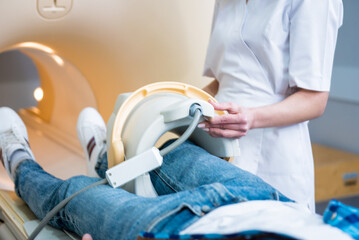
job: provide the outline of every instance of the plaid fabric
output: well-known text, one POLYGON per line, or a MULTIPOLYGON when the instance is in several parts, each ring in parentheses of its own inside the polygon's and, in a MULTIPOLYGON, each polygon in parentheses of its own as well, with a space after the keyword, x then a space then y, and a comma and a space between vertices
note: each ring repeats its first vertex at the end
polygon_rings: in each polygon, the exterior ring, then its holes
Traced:
POLYGON ((160 233, 155 234, 153 233, 143 232, 138 236, 137 240, 149 240, 153 239, 160 240, 195 240, 199 239, 204 240, 218 240, 222 239, 229 240, 292 240, 296 239, 289 236, 274 233, 252 230, 254 231, 246 231, 239 233, 223 235, 219 234, 207 234, 185 235, 176 235, 172 234, 160 233))
POLYGON ((358 239, 359 240, 359 209, 349 206, 346 205, 336 200, 331 200, 326 209, 324 213, 323 218, 324 222, 338 228, 342 230, 353 237, 354 239, 358 239))

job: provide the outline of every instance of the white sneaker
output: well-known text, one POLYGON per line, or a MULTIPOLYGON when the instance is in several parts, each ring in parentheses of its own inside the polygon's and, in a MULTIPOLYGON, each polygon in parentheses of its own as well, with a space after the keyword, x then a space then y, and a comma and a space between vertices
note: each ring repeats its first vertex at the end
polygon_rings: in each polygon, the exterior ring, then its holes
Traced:
POLYGON ((99 177, 95 169, 95 168, 98 163, 99 156, 101 156, 106 150, 106 126, 101 116, 98 111, 91 107, 87 107, 81 111, 78 119, 77 126, 77 132, 79 140, 85 152, 87 159, 87 166, 88 176, 95 177, 99 177))
MULTIPOLYGON (((13 172, 16 167, 20 162, 19 160, 15 166, 11 166, 11 161, 14 160, 10 157, 18 150, 22 150, 26 153, 25 155, 29 154, 29 158, 35 160, 34 156, 30 148, 28 140, 28 136, 26 128, 23 122, 20 118, 15 111, 7 107, 1 107, 0 110, 0 159, 8 173, 11 179, 14 180, 13 172)), ((25 159, 20 159, 21 161, 25 159)))

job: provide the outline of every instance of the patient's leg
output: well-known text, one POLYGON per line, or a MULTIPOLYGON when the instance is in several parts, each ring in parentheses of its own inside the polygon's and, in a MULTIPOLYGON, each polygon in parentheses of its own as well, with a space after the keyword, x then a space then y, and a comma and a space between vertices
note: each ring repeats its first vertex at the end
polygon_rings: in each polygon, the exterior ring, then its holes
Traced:
MULTIPOLYGON (((151 179, 157 191, 160 195, 191 189, 206 184, 216 183, 216 182, 225 184, 229 189, 233 187, 240 186, 247 188, 248 192, 246 194, 245 198, 251 199, 252 197, 256 198, 256 194, 270 192, 271 186, 266 183, 258 177, 231 164, 226 161, 212 155, 203 149, 188 141, 187 141, 164 157, 163 165, 158 169, 151 172, 151 179)), ((278 199, 287 200, 286 198, 281 198, 282 194, 278 194, 278 199)), ((271 191, 275 194, 275 190, 271 191)))
MULTIPOLYGON (((134 239, 142 231, 163 232, 177 234, 209 211, 218 207, 242 201, 247 196, 253 198, 252 189, 242 186, 231 187, 231 182, 228 186, 218 183, 202 186, 190 191, 185 191, 154 198, 144 198, 127 192, 119 188, 115 189, 107 185, 97 186, 73 198, 51 221, 52 226, 73 231, 80 235, 90 233, 94 239, 134 239)), ((100 179, 83 176, 74 177, 65 181, 58 179, 47 173, 35 162, 31 160, 24 160, 16 169, 15 178, 16 192, 30 207, 39 218, 43 218, 46 214, 62 200, 83 188, 99 180, 100 179)), ((273 199, 272 188, 268 187, 257 193, 257 199, 273 199)))
MULTIPOLYGON (((224 182, 232 180, 242 185, 257 187, 262 183, 258 178, 210 154, 204 150, 188 142, 186 142, 165 156, 163 166, 151 173, 151 178, 158 193, 162 195, 189 189, 206 184, 217 182, 224 182)), ((89 173, 95 173, 93 176, 97 175, 105 179, 106 172, 108 165, 105 140, 106 134, 106 126, 101 116, 95 109, 89 108, 85 108, 80 114, 77 126, 78 135, 82 146, 86 153, 89 166, 89 173)), ((170 144, 170 142, 164 145, 167 146, 170 144)))
MULTIPOLYGON (((238 202, 244 199, 273 199, 275 190, 268 185, 251 175, 242 174, 239 182, 236 178, 227 178, 221 179, 218 174, 208 181, 197 182, 196 185, 219 181, 223 184, 216 183, 199 187, 194 190, 181 192, 153 198, 143 198, 120 189, 115 189, 107 185, 98 186, 82 193, 71 200, 51 221, 52 225, 59 228, 65 228, 79 234, 90 233, 96 239, 135 239, 137 234, 141 231, 146 230, 164 231, 170 233, 177 233, 192 223, 205 213, 219 206, 238 202), (200 209, 206 205, 205 212, 200 209)), ((30 207, 39 218, 44 218, 46 214, 65 198, 100 179, 82 176, 74 177, 64 181, 57 178, 45 172, 35 161, 27 141, 27 135, 25 126, 15 112, 7 108, 0 108, 0 150, 1 160, 15 184, 15 189, 17 193, 30 207)), ((205 178, 209 174, 199 172, 215 168, 215 163, 224 163, 212 156, 201 153, 203 150, 187 143, 171 153, 163 166, 170 171, 162 171, 172 177, 174 184, 183 178, 183 189, 187 188, 190 179, 198 181, 199 177, 181 177, 183 170, 177 169, 177 173, 173 173, 180 165, 174 160, 182 160, 185 167, 184 173, 195 173, 205 178), (199 162, 201 156, 213 160, 213 164, 209 164, 208 168, 195 167, 190 170, 189 165, 196 157, 199 162)))
MULTIPOLYGON (((189 189, 206 184, 217 182, 224 182, 230 180, 240 181, 238 184, 254 185, 259 186, 257 182, 258 178, 222 160, 215 157, 204 150, 188 142, 186 142, 165 156, 163 166, 151 173, 151 178, 157 191, 161 195, 177 192, 183 190, 189 189)), ((106 127, 101 116, 95 109, 89 108, 85 108, 80 114, 77 126, 78 135, 82 146, 86 153, 89 168, 88 172, 93 176, 97 175, 104 179, 108 166, 105 138, 106 134, 106 127)), ((164 145, 167 146, 170 144, 170 142, 164 145)))
MULTIPOLYGON (((268 184, 258 177, 231 164, 226 161, 212 155, 203 149, 187 141, 171 152, 164 156, 163 165, 150 173, 152 182, 156 190, 159 195, 164 195, 192 189, 206 184, 219 183, 225 184, 228 189, 234 188, 233 194, 238 194, 237 187, 243 187, 247 190, 241 193, 244 199, 261 199, 272 198, 284 201, 289 200, 268 184), (275 196, 267 196, 266 193, 275 196)), ((107 155, 105 154, 97 161, 99 162, 97 172, 104 179, 107 168, 107 155)), ((165 146, 170 144, 172 142, 167 142, 165 146)))
MULTIPOLYGON (((178 208, 173 214, 181 212, 180 206, 188 200, 189 205, 195 205, 185 192, 178 195, 170 195, 158 198, 144 198, 127 192, 121 189, 115 189, 107 185, 101 185, 93 188, 82 193, 74 198, 51 220, 50 224, 58 228, 63 228, 75 232, 80 235, 90 233, 94 239, 136 239, 136 236, 142 231, 146 231, 152 223, 155 229, 161 230, 166 230, 167 221, 172 221, 170 217, 161 222, 156 220, 161 216, 178 208)), ((15 180, 16 192, 29 206, 36 216, 41 219, 62 200, 85 187, 99 180, 98 178, 92 178, 84 176, 79 176, 71 178, 65 181, 59 179, 47 173, 35 162, 31 160, 25 160, 16 168, 15 180)), ((186 224, 176 224, 176 228, 181 230, 199 217, 188 210, 184 215, 191 220, 186 224)), ((232 202, 232 198, 223 199, 228 202, 232 202)), ((171 230, 167 228, 167 231, 174 231, 174 225, 171 230)), ((200 199, 200 193, 197 198, 200 199)))

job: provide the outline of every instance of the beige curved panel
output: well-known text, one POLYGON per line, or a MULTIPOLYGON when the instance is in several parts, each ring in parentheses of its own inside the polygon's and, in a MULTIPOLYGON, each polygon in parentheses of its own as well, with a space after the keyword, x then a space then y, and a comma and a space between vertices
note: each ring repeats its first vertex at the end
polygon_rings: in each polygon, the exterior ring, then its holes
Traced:
MULTIPOLYGON (((149 83, 161 81, 176 81, 190 83, 201 88, 208 81, 201 76, 205 53, 210 31, 213 7, 213 0, 155 0, 151 1, 135 0, 127 0, 123 1, 113 0, 100 1, 96 0, 64 0, 60 1, 48 0, 0 0, 0 52, 9 47, 22 42, 36 42, 49 47, 59 56, 69 62, 79 70, 87 80, 92 89, 98 104, 99 110, 106 120, 110 115, 118 93, 132 91, 149 83), (45 15, 51 12, 51 8, 63 10, 57 17, 57 10, 53 10, 55 17, 45 15)), ((54 87, 55 95, 58 89, 54 87)))
MULTIPOLYGON (((77 174, 85 174, 85 157, 76 135, 76 127, 78 115, 83 108, 89 106, 96 108, 97 106, 96 100, 92 90, 84 76, 78 70, 74 65, 40 45, 30 44, 21 44, 10 47, 9 49, 17 49, 32 59, 37 69, 40 80, 41 86, 44 92, 44 96, 37 106, 28 110, 23 109, 19 113, 26 125, 29 134, 31 147, 36 156, 36 160, 48 171, 58 177, 65 179, 77 174)), ((13 187, 12 181, 8 178, 4 168, 0 166, 0 188, 11 190, 13 187)))
POLYGON ((94 94, 87 81, 84 77, 71 63, 57 55, 49 53, 36 49, 25 47, 20 47, 21 51, 32 59, 37 67, 42 88, 44 92, 44 97, 42 101, 40 101, 34 113, 40 117, 46 122, 50 124, 55 128, 60 129, 70 135, 76 137, 76 124, 78 115, 83 108, 89 106, 96 108, 97 106, 94 94))
POLYGON ((188 83, 197 87, 203 87, 209 80, 201 76, 211 25, 214 0, 154 0, 150 1, 138 0, 56 0, 0 0, 0 53, 9 50, 18 50, 30 57, 36 65, 45 97, 34 110, 19 112, 28 128, 33 151, 40 164, 52 162, 46 169, 57 176, 64 178, 84 172, 86 166, 84 155, 76 138, 76 122, 79 111, 86 106, 92 106, 97 108, 106 121, 112 112, 118 93, 130 92, 150 83, 162 81, 172 81, 188 83), (71 165, 71 171, 67 170, 71 165))

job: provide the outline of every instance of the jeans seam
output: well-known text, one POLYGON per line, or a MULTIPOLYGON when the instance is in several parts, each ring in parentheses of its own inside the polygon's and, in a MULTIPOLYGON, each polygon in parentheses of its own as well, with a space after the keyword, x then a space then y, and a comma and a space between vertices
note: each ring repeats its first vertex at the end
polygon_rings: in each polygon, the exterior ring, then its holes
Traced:
POLYGON ((201 215, 195 211, 191 205, 187 203, 184 203, 179 206, 164 214, 158 217, 153 221, 151 223, 147 228, 146 230, 147 232, 151 232, 154 227, 162 221, 167 218, 171 216, 177 212, 181 211, 182 209, 187 208, 194 214, 194 215, 199 216, 201 215))
MULTIPOLYGON (((236 195, 230 192, 230 190, 222 183, 217 182, 219 183, 216 184, 220 185, 224 191, 222 196, 222 193, 218 187, 214 185, 211 186, 214 191, 217 192, 221 199, 228 203, 229 202, 239 202, 248 201, 248 199, 240 195, 236 195), (228 199, 226 198, 229 197, 228 199)), ((222 204, 215 201, 217 199, 208 198, 213 205, 213 206, 218 207, 222 205, 224 204, 222 202, 222 204)), ((225 203, 224 205, 226 205, 225 203)))
POLYGON ((74 219, 70 218, 68 218, 68 221, 73 227, 76 232, 81 232, 79 226, 78 222, 74 219))
POLYGON ((178 192, 182 190, 183 189, 177 189, 170 184, 169 182, 173 182, 169 180, 171 179, 167 177, 166 176, 167 175, 162 174, 165 176, 160 176, 162 175, 156 170, 154 170, 154 172, 163 182, 163 183, 173 190, 174 192, 178 192))
POLYGON ((183 206, 181 205, 176 208, 158 217, 148 226, 146 231, 150 232, 155 226, 163 220, 180 210, 183 206))

